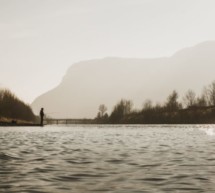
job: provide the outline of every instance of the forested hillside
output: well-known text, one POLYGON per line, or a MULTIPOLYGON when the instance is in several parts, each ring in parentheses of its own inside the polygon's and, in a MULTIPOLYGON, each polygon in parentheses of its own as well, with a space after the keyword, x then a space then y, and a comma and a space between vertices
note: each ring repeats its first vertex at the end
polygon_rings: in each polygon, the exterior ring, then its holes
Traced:
POLYGON ((35 116, 32 111, 30 106, 25 103, 16 97, 11 91, 7 90, 0 90, 0 121, 3 120, 18 120, 27 121, 31 122, 35 120, 35 116))

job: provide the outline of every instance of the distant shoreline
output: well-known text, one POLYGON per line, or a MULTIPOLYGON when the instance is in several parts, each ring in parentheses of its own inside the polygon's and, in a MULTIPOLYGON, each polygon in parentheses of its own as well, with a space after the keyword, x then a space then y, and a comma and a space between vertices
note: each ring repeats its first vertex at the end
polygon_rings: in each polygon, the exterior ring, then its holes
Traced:
POLYGON ((0 127, 20 127, 29 126, 27 127, 34 126, 42 126, 40 124, 34 123, 18 123, 4 122, 0 122, 0 127))
POLYGON ((39 124, 20 124, 4 123, 0 123, 0 127, 43 127, 48 125, 51 126, 51 125, 56 126, 61 126, 78 125, 109 125, 121 126, 126 125, 141 125, 145 126, 150 125, 148 126, 159 125, 165 126, 170 125, 215 125, 215 123, 141 123, 143 124, 137 123, 117 123, 113 124, 109 123, 78 123, 60 124, 46 124, 43 126, 42 126, 39 124))

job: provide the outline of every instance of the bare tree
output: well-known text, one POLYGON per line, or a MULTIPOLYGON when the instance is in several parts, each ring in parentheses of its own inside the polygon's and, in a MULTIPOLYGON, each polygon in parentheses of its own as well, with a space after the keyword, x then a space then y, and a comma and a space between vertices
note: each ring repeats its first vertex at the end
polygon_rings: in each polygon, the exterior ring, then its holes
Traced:
POLYGON ((148 99, 144 102, 143 106, 143 110, 148 110, 152 109, 152 101, 148 99))
POLYGON ((100 117, 103 117, 106 111, 107 111, 107 107, 103 104, 102 103, 99 107, 99 111, 100 117))
POLYGON ((124 111, 125 109, 124 114, 128 114, 131 113, 132 108, 133 106, 133 102, 129 100, 125 100, 124 103, 125 103, 125 107, 124 111))
POLYGON ((178 101, 178 94, 175 90, 172 92, 173 93, 169 95, 167 99, 166 105, 165 105, 168 111, 174 111, 179 109, 180 107, 181 109, 181 105, 182 104, 178 103, 177 99, 178 101))
POLYGON ((202 91, 202 94, 200 98, 199 96, 197 103, 198 101, 198 105, 202 106, 206 106, 211 105, 210 102, 210 95, 209 88, 205 86, 202 91))
POLYGON ((210 105, 215 105, 215 81, 214 81, 209 85, 208 89, 209 99, 210 105))
POLYGON ((184 103, 186 106, 186 107, 190 107, 195 105, 196 103, 196 95, 194 91, 190 90, 188 90, 183 99, 184 103))
POLYGON ((110 118, 111 122, 116 123, 120 121, 122 118, 123 120, 123 117, 129 114, 130 113, 131 113, 133 105, 132 101, 128 100, 123 100, 123 98, 120 102, 115 105, 113 110, 110 116, 110 118))
POLYGON ((204 96, 203 94, 201 97, 197 97, 196 101, 196 105, 200 107, 208 106, 207 105, 207 101, 205 97, 204 96))

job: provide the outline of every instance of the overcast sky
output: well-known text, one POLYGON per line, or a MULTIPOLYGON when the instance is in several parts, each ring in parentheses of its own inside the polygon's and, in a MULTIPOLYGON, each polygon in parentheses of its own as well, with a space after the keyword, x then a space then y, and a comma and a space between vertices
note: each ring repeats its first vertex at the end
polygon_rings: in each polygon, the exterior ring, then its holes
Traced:
POLYGON ((30 103, 39 95, 48 90, 58 85, 69 66, 78 61, 111 56, 139 58, 169 56, 178 50, 188 46, 192 46, 201 42, 209 40, 215 40, 215 1, 213 0, 0 0, 0 87, 7 87, 16 93, 18 97, 30 103))

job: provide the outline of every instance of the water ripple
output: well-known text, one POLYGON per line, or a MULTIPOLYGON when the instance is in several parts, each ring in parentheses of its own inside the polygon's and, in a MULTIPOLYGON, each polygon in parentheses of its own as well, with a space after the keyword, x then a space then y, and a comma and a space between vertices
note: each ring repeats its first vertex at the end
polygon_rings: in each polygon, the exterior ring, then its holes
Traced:
POLYGON ((140 125, 128 126, 130 125, 114 126, 115 125, 99 126, 92 125, 86 126, 75 125, 70 127, 57 127, 53 126, 41 128, 0 128, 0 192, 7 193, 32 192, 39 193, 93 193, 97 192, 120 193, 187 193, 210 193, 215 192, 215 158, 214 154, 215 144, 215 138, 211 134, 215 127, 212 125, 171 125, 152 125, 146 126, 140 125))

